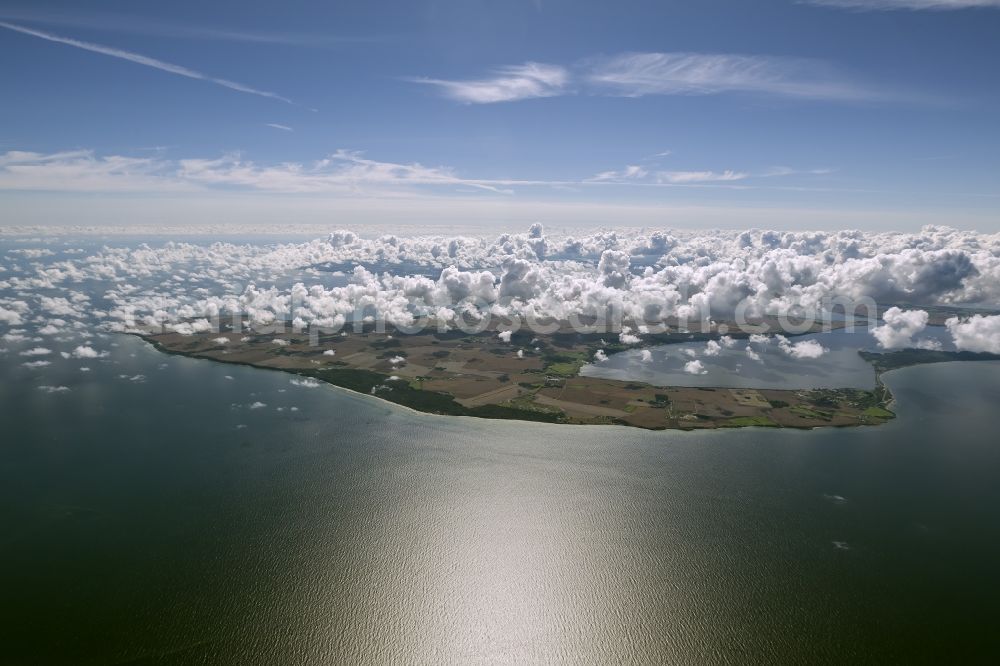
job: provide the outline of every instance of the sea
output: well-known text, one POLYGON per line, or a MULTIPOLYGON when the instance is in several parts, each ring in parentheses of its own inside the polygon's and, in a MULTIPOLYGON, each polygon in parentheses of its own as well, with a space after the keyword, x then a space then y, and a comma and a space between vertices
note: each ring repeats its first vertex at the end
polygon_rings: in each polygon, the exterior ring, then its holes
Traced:
POLYGON ((105 333, 90 342, 109 355, 27 368, 14 343, 0 360, 0 664, 504 664, 986 663, 1000 651, 1000 439, 997 435, 1000 366, 998 362, 950 363, 905 368, 885 374, 899 418, 879 427, 811 430, 746 429, 688 432, 482 420, 422 414, 330 386, 295 385, 290 374, 163 354, 135 336, 105 333))

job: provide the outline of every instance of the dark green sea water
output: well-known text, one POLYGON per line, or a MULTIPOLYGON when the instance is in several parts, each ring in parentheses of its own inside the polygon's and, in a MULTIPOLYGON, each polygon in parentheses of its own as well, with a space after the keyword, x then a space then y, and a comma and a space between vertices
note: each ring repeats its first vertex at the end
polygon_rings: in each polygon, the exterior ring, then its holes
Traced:
POLYGON ((111 357, 33 371, 6 357, 0 399, 0 663, 37 664, 617 663, 984 663, 1000 649, 995 623, 1000 613, 1000 363, 955 363, 906 369, 887 375, 901 418, 880 428, 812 431, 647 432, 623 428, 553 426, 418 415, 336 389, 293 386, 289 375, 160 355, 137 339, 120 337, 111 357), (45 394, 41 384, 70 386, 69 392, 45 394))

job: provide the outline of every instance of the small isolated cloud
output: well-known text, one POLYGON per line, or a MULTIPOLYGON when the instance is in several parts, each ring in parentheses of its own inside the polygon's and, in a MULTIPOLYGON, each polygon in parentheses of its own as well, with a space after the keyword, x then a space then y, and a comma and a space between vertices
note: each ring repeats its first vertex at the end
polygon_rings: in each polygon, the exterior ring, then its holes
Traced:
POLYGON ((603 349, 600 349, 595 352, 594 357, 594 361, 598 363, 607 361, 608 357, 606 353, 603 349))
POLYGON ((293 132, 294 131, 292 127, 286 125, 275 123, 265 123, 266 126, 276 129, 289 132, 293 132))
POLYGON ((35 369, 45 367, 51 365, 51 361, 41 360, 26 362, 22 363, 23 367, 31 368, 35 369))
POLYGON ((631 328, 627 327, 624 327, 619 336, 620 343, 627 345, 635 345, 641 343, 641 338, 633 333, 631 328))
POLYGON ((1000 316, 989 316, 976 315, 967 319, 951 318, 946 321, 946 326, 952 336, 957 349, 964 351, 1000 353, 1000 316))
POLYGON ((40 347, 36 347, 31 349, 25 350, 20 352, 20 356, 42 356, 51 354, 52 350, 46 348, 40 347))
POLYGON ((718 341, 710 340, 706 343, 706 347, 703 353, 706 356, 712 357, 713 356, 717 356, 722 352, 723 347, 718 341))
POLYGON ((922 310, 914 310, 904 311, 897 307, 891 307, 883 315, 884 324, 873 328, 871 332, 877 341, 879 346, 884 349, 911 348, 935 348, 941 346, 935 341, 929 340, 915 341, 913 337, 922 332, 926 327, 929 316, 927 312, 922 310))
POLYGON ((91 347, 84 345, 76 347, 70 354, 71 358, 82 359, 92 359, 105 357, 110 354, 107 352, 99 352, 91 347))
POLYGON ((785 338, 779 335, 779 347, 784 353, 793 358, 801 360, 806 359, 815 359, 820 357, 829 351, 816 340, 810 340, 799 342, 792 344, 785 338))
POLYGON ((693 375, 703 375, 708 373, 708 371, 700 360, 694 360, 687 362, 684 366, 684 372, 693 375))
POLYGON ((254 410, 265 408, 267 404, 259 401, 255 401, 248 406, 249 409, 254 410))
POLYGON ((763 362, 763 360, 759 353, 756 352, 751 346, 747 345, 745 349, 746 356, 752 360, 758 362, 763 362))
POLYGON ((640 356, 640 360, 644 363, 648 363, 652 362, 653 358, 652 352, 649 350, 642 350, 640 356))
POLYGON ((744 180, 750 177, 749 173, 727 170, 722 172, 706 171, 664 171, 656 173, 656 182, 667 184, 686 184, 716 182, 730 182, 744 180))
POLYGON ((505 331, 500 331, 498 334, 498 338, 505 343, 509 343, 512 335, 512 331, 509 330, 505 331))
POLYGON ((61 386, 41 385, 37 387, 42 392, 50 394, 55 393, 61 393, 70 391, 70 388, 66 386, 61 386))
POLYGON ((324 351, 322 355, 331 357, 336 355, 336 350, 330 349, 324 351))
POLYGON ((461 102, 473 104, 485 104, 556 96, 564 93, 570 78, 568 70, 560 66, 531 62, 521 65, 507 66, 495 70, 492 75, 481 79, 453 80, 423 78, 411 79, 415 82, 435 86, 441 89, 446 96, 461 102))
POLYGON ((298 378, 290 380, 290 384, 306 388, 317 388, 320 386, 320 382, 314 379, 310 378, 298 378))

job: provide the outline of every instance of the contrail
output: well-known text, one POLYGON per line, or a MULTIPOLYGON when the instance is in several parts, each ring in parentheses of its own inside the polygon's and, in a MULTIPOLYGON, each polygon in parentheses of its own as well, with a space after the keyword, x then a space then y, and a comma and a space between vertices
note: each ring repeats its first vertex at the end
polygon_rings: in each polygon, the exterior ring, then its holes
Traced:
POLYGON ((1 21, 0 27, 49 41, 59 43, 121 59, 157 69, 180 76, 209 82, 232 90, 277 100, 294 105, 292 100, 272 92, 264 91, 236 82, 225 79, 216 78, 188 68, 127 51, 92 43, 64 37, 41 31, 1 21))

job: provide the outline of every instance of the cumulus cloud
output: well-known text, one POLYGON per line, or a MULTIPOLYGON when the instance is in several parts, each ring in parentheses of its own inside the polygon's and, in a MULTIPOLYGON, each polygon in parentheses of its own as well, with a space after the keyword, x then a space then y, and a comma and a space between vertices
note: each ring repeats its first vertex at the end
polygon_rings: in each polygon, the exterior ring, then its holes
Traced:
POLYGON ((829 350, 816 340, 809 340, 792 343, 782 336, 778 336, 779 344, 779 349, 790 357, 797 359, 816 359, 826 354, 829 350))
POLYGON ((640 354, 640 360, 644 363, 648 363, 652 362, 653 358, 652 352, 647 349, 643 349, 640 354))
POLYGON ((641 338, 633 333, 631 328, 625 325, 619 335, 619 340, 622 344, 631 345, 639 344, 641 342, 641 338))
POLYGON ((598 362, 598 363, 607 361, 608 357, 606 353, 603 349, 600 349, 595 352, 594 357, 594 362, 598 362))
POLYGON ((42 356, 52 354, 52 350, 46 348, 40 347, 36 347, 27 350, 21 351, 20 354, 22 356, 42 356))
POLYGON ((12 326, 21 325, 23 322, 20 312, 0 306, 0 322, 2 322, 12 326))
POLYGON ((684 372, 693 375, 702 375, 707 374, 708 371, 700 360, 694 360, 687 362, 684 366, 684 372))
POLYGON ((314 379, 310 378, 297 378, 290 380, 290 384, 301 387, 308 388, 317 388, 320 386, 320 382, 314 379))
POLYGON ((713 340, 709 340, 706 344, 705 350, 703 352, 705 356, 718 356, 722 352, 723 346, 718 342, 713 340))
POLYGON ((73 358, 80 359, 89 359, 100 358, 108 356, 108 352, 99 352, 91 347, 84 345, 76 347, 70 354, 73 358))
MULTIPOLYGON (((347 329, 356 313, 380 314, 390 326, 411 326, 422 317, 452 327, 461 316, 472 322, 485 315, 524 322, 526 317, 599 319, 617 311, 630 328, 622 342, 647 333, 649 325, 725 321, 739 308, 750 317, 815 310, 831 299, 947 305, 1000 303, 1000 236, 930 226, 916 233, 731 231, 633 230, 599 231, 567 237, 549 235, 539 224, 522 233, 470 236, 366 237, 346 229, 306 242, 258 245, 171 243, 161 247, 104 247, 94 253, 37 263, 5 281, 9 288, 0 290, 0 305, 25 321, 44 312, 45 321, 62 318, 68 331, 83 321, 99 321, 110 330, 127 331, 155 325, 186 335, 212 331, 214 317, 241 313, 251 329, 284 321, 336 330, 347 329), (83 289, 92 290, 94 302, 85 299, 83 289)), ((21 342, 32 336, 16 327, 2 336, 6 342, 21 342)), ((754 336, 750 345, 767 345, 767 337, 754 336)), ((724 348, 731 343, 723 337, 714 343, 724 348)))
POLYGON ((1000 353, 1000 316, 989 316, 975 315, 967 319, 957 318, 951 318, 946 321, 946 326, 952 336, 957 349, 966 351, 979 352, 1000 353))
POLYGON ((37 387, 40 391, 51 394, 54 393, 61 393, 70 391, 69 387, 62 385, 57 386, 47 385, 41 385, 37 387))
POLYGON ((935 348, 940 345, 936 341, 928 340, 915 341, 914 337, 923 331, 926 327, 929 316, 927 312, 922 310, 914 310, 904 311, 895 306, 890 308, 883 313, 883 325, 873 328, 871 332, 877 341, 879 346, 884 349, 909 348, 935 348))
POLYGON ((754 361, 759 362, 763 362, 763 360, 759 353, 756 352, 752 347, 748 345, 745 349, 745 353, 747 357, 754 361))

